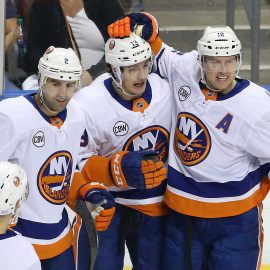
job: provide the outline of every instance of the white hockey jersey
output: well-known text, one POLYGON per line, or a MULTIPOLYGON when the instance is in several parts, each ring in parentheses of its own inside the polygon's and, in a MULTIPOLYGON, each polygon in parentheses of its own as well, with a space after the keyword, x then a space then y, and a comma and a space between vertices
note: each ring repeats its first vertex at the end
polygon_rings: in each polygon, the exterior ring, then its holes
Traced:
MULTIPOLYGON (((166 162, 168 154, 169 135, 169 131, 171 127, 171 92, 167 81, 161 79, 157 74, 150 74, 148 78, 146 89, 142 97, 132 101, 125 101, 119 98, 112 86, 112 77, 102 80, 98 79, 88 87, 82 89, 75 97, 84 110, 86 115, 87 131, 93 137, 94 143, 89 142, 89 151, 91 151, 91 155, 97 155, 109 157, 117 151, 127 150, 132 151, 150 149, 157 149, 163 161, 166 162), (147 103, 147 107, 143 112, 137 111, 147 103)), ((147 190, 139 190, 133 189, 121 190, 117 187, 110 189, 117 203, 122 204, 135 209, 151 216, 156 216, 161 215, 164 211, 163 195, 165 191, 166 182, 155 188, 147 190)))
POLYGON ((72 234, 66 210, 64 208, 79 155, 81 135, 85 132, 85 123, 84 114, 74 99, 69 102, 67 109, 60 113, 58 117, 50 118, 40 111, 33 100, 32 96, 27 96, 7 99, 0 102, 0 120, 1 124, 0 129, 1 138, 0 143, 0 160, 8 160, 21 166, 25 169, 28 177, 29 185, 29 195, 28 200, 24 203, 20 209, 18 222, 15 228, 19 232, 34 245, 36 251, 41 259, 50 258, 60 254, 70 246, 72 242, 72 234))
POLYGON ((40 261, 32 245, 22 237, 22 236, 11 230, 9 230, 4 234, 0 234, 0 269, 3 270, 41 270, 41 266, 40 261))
POLYGON ((269 189, 269 181, 268 176, 270 165, 270 138, 269 134, 270 128, 270 95, 266 90, 251 82, 246 80, 239 79, 235 88, 228 95, 219 95, 218 100, 214 101, 206 98, 202 92, 199 83, 201 77, 197 52, 193 51, 184 55, 164 45, 158 56, 158 70, 162 76, 168 78, 174 97, 170 146, 169 155, 168 184, 165 197, 165 201, 169 207, 181 213, 193 216, 210 218, 230 216, 240 214, 259 204, 265 197, 269 189))

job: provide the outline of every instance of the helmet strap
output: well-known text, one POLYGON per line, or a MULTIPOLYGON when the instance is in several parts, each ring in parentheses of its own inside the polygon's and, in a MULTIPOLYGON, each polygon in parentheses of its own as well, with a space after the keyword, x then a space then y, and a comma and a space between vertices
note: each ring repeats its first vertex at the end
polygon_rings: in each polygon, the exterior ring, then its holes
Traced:
POLYGON ((60 113, 59 111, 55 111, 50 109, 46 104, 44 100, 42 89, 42 87, 39 88, 39 94, 38 92, 39 98, 38 96, 40 104, 44 106, 46 110, 54 116, 58 114, 59 113, 60 113))
POLYGON ((119 88, 119 91, 127 97, 130 98, 135 98, 138 96, 135 94, 130 94, 125 91, 122 85, 122 82, 121 84, 116 81, 114 77, 112 77, 115 84, 117 88, 118 90, 119 88))
POLYGON ((138 95, 135 94, 130 94, 126 92, 123 88, 123 87, 122 83, 123 84, 121 71, 120 67, 117 67, 111 66, 111 72, 113 80, 117 87, 120 91, 122 93, 129 98, 131 97, 134 98, 138 95))

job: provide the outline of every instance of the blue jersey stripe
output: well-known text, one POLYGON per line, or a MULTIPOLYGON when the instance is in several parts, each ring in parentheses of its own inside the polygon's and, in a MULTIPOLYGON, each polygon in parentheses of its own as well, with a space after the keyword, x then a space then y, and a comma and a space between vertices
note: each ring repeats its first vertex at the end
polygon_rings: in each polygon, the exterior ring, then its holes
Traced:
POLYGON ((18 218, 18 222, 16 226, 15 225, 14 230, 20 232, 23 236, 36 239, 48 240, 53 239, 59 236, 67 226, 68 224, 68 215, 66 209, 64 209, 62 215, 62 219, 57 223, 51 223, 53 224, 45 223, 41 223, 23 219, 22 218, 18 218))
POLYGON ((209 198, 214 198, 231 197, 240 196, 246 193, 259 183, 263 177, 262 168, 258 168, 258 169, 254 171, 249 173, 242 181, 230 181, 225 183, 205 182, 198 182, 191 178, 185 176, 170 166, 169 165, 168 172, 168 177, 169 181, 168 182, 170 186, 184 192, 195 195, 200 197, 209 198))

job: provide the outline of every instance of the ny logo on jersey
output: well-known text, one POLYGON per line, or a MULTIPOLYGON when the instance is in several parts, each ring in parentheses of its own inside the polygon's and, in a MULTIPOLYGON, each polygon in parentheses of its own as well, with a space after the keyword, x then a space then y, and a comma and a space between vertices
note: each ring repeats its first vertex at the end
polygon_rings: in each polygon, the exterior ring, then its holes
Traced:
POLYGON ((159 134, 159 130, 155 130, 157 131, 150 131, 141 135, 141 136, 136 137, 133 142, 133 147, 136 152, 136 150, 147 149, 151 148, 154 149, 155 148, 159 134))
POLYGON ((174 148, 176 153, 185 165, 190 166, 196 165, 206 158, 211 148, 211 142, 210 135, 205 125, 195 116, 191 114, 187 113, 179 113, 175 131, 174 140, 174 148))
POLYGON ((73 161, 72 157, 70 153, 66 151, 59 151, 51 155, 42 165, 37 178, 37 182, 38 188, 42 196, 48 201, 54 204, 63 204, 66 200, 68 196, 70 184, 71 184, 71 177, 72 173, 73 161))
POLYGON ((58 156, 60 157, 56 157, 51 160, 49 168, 49 174, 52 175, 56 175, 54 174, 61 175, 65 175, 68 170, 68 166, 70 161, 69 159, 67 160, 65 156, 58 156))
POLYGON ((129 151, 148 150, 154 150, 158 151, 160 159, 165 162, 167 160, 168 154, 169 137, 169 133, 164 127, 158 126, 152 126, 138 132, 135 134, 130 138, 128 140, 125 145, 124 144, 123 150, 129 151))

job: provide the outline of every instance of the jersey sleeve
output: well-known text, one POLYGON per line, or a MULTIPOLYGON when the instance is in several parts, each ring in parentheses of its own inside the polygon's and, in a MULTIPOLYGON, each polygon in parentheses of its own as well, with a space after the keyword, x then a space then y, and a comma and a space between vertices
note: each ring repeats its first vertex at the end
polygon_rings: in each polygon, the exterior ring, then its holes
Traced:
POLYGON ((78 157, 78 169, 81 171, 84 166, 86 162, 90 157, 98 154, 98 148, 90 132, 86 129, 85 128, 84 132, 81 137, 80 148, 79 154, 78 157))
MULTIPOLYGON (((91 112, 88 108, 87 100, 83 93, 76 96, 76 99, 85 113, 86 129, 82 137, 81 142, 81 148, 80 152, 78 168, 81 173, 83 178, 88 182, 100 182, 107 186, 107 187, 114 186, 114 183, 110 171, 110 158, 100 155, 100 145, 103 143, 99 141, 99 135, 98 131, 96 127, 95 120, 91 112)), ((91 87, 89 87, 88 91, 91 91, 91 87)))
POLYGON ((170 47, 166 44, 162 42, 162 44, 161 48, 156 56, 155 61, 156 59, 155 63, 156 73, 160 75, 163 78, 169 78, 170 74, 172 71, 174 64, 175 66, 176 60, 175 56, 177 55, 181 55, 181 53, 176 51, 174 48, 170 47))
POLYGON ((264 172, 264 174, 268 176, 269 179, 270 177, 270 147, 269 149, 270 141, 270 111, 269 111, 263 115, 260 119, 252 128, 249 133, 246 141, 245 150, 253 156, 257 157, 259 161, 261 166, 263 166, 264 172))
POLYGON ((179 51, 175 50, 174 48, 167 45, 163 42, 160 50, 156 55, 154 65, 154 70, 160 77, 168 79, 171 85, 172 85, 174 81, 179 80, 188 82, 190 80, 194 80, 196 77, 196 81, 199 81, 201 76, 199 63, 198 62, 198 52, 194 50, 186 53, 179 51))
POLYGON ((17 146, 19 140, 18 135, 18 133, 15 128, 14 123, 10 117, 4 113, 0 111, 0 124, 1 122, 0 129, 1 138, 0 141, 0 160, 11 160, 14 152, 17 146))

